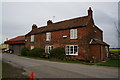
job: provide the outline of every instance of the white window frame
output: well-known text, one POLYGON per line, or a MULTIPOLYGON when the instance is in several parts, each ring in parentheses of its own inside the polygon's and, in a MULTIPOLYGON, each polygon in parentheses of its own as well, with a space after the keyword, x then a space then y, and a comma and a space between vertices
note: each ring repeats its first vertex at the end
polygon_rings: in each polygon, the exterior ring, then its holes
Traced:
POLYGON ((46 41, 50 41, 51 39, 51 32, 47 32, 46 35, 46 41))
POLYGON ((77 56, 78 55, 78 45, 67 45, 65 46, 65 52, 66 52, 66 55, 76 55, 77 56), (74 46, 77 46, 77 52, 76 53, 74 48, 74 46), (73 53, 71 53, 71 47, 73 47, 73 51, 72 51, 73 53), (68 47, 69 46, 69 48, 68 47), (74 52, 75 52, 75 53, 74 52))
POLYGON ((31 46, 31 50, 34 49, 34 46, 31 46))
POLYGON ((34 42, 34 35, 31 35, 31 42, 34 42))
POLYGON ((50 51, 55 47, 51 45, 47 45, 46 47, 45 45, 45 52, 50 54, 50 51))
POLYGON ((70 29, 70 39, 77 39, 77 29, 70 29))

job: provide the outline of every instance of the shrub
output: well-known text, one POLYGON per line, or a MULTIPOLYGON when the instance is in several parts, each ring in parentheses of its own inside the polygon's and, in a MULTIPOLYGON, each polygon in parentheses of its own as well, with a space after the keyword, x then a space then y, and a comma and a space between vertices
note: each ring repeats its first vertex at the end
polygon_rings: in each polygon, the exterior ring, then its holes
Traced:
POLYGON ((21 49, 21 55, 24 56, 28 56, 29 51, 30 50, 25 47, 21 49))
POLYGON ((40 54, 40 57, 43 58, 49 58, 49 54, 44 52, 40 54))
POLYGON ((42 55, 43 52, 44 54, 44 49, 40 48, 35 48, 31 50, 30 51, 28 56, 37 57, 43 56, 42 55))
POLYGON ((50 58, 54 58, 63 60, 65 56, 65 52, 64 48, 60 47, 56 48, 55 48, 50 51, 50 58))

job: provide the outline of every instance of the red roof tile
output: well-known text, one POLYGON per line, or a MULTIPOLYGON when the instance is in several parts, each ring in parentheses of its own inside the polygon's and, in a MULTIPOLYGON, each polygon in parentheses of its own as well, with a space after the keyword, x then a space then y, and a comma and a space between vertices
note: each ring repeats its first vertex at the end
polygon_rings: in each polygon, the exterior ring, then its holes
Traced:
POLYGON ((87 25, 90 19, 90 16, 82 16, 84 17, 80 17, 76 18, 63 21, 59 22, 53 23, 49 25, 38 28, 35 29, 31 31, 27 34, 26 35, 26 36, 29 35, 40 33, 44 32, 53 31, 64 29, 74 28, 78 27, 82 27, 87 25))
POLYGON ((6 44, 16 44, 21 43, 25 43, 25 36, 18 36, 16 37, 11 39, 4 42, 6 44))

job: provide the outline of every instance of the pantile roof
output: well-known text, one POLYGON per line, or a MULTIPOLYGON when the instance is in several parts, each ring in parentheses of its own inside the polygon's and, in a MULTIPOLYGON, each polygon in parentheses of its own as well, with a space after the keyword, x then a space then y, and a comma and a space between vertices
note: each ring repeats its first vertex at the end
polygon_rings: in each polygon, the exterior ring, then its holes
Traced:
POLYGON ((20 44, 25 43, 25 36, 17 36, 17 37, 10 39, 4 42, 6 44, 20 44))

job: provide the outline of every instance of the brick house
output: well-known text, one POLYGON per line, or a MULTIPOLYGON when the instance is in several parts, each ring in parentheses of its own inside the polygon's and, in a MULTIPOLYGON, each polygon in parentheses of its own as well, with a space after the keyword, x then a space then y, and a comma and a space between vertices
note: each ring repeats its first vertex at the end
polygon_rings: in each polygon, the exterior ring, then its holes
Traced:
POLYGON ((9 44, 9 48, 13 50, 13 54, 15 54, 19 55, 21 53, 21 49, 25 47, 25 36, 17 36, 17 37, 10 39, 4 42, 5 44, 9 44))
POLYGON ((94 56, 100 61, 105 59, 107 55, 106 47, 108 51, 109 49, 109 45, 107 43, 103 42, 103 31, 97 27, 94 23, 93 16, 93 12, 91 8, 91 6, 88 10, 88 15, 86 16, 76 18, 63 21, 54 23, 50 20, 47 21, 47 25, 42 27, 37 28, 37 27, 34 23, 32 26, 32 30, 28 33, 25 35, 26 41, 26 47, 30 49, 37 48, 44 48, 45 50, 45 52, 49 53, 51 49, 58 47, 64 47, 67 56, 68 55, 76 58, 85 59, 86 56, 94 56))

